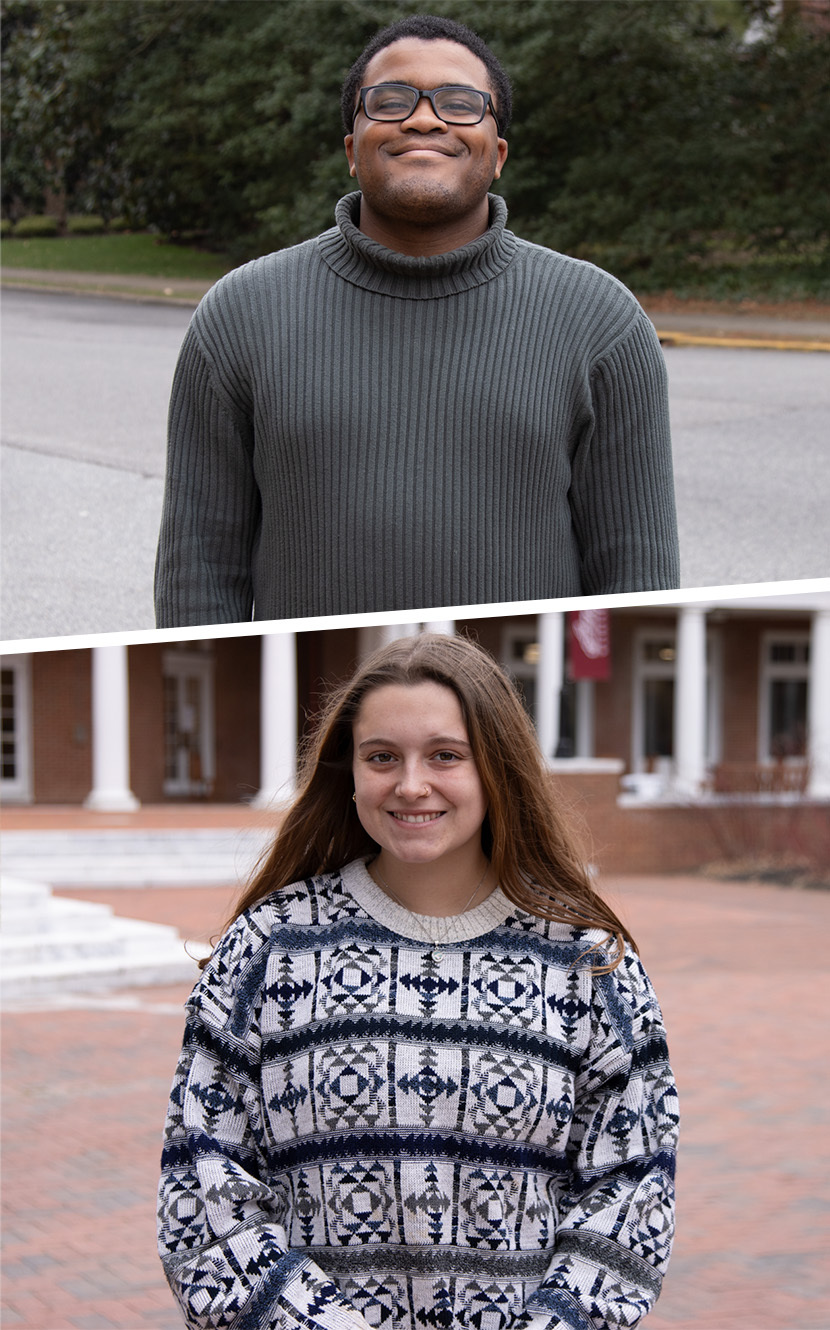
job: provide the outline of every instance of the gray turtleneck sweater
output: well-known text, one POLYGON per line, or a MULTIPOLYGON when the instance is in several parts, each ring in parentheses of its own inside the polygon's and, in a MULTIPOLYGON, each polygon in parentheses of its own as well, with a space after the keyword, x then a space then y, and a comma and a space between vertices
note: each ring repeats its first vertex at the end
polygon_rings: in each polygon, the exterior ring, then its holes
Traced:
POLYGON ((615 279, 593 266, 523 241, 507 230, 505 202, 491 195, 488 232, 457 251, 420 259, 388 250, 358 231, 359 193, 338 203, 335 227, 312 240, 246 264, 217 283, 197 309, 182 347, 171 398, 166 490, 156 572, 157 625, 163 627, 479 604, 676 587, 678 560, 665 367, 653 327, 634 297, 615 279))

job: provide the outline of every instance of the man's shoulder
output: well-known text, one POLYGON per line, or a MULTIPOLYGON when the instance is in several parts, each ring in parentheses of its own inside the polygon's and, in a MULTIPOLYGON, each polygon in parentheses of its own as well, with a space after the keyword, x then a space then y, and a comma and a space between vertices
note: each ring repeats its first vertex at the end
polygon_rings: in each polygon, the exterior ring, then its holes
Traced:
POLYGON ((227 273, 212 286, 198 307, 205 312, 210 312, 212 308, 241 302, 247 305, 254 299, 260 298, 272 291, 279 291, 284 282, 318 262, 318 248, 321 235, 291 246, 273 251, 245 262, 227 273))
POLYGON ((622 341, 636 334, 635 330, 650 327, 650 321, 638 299, 618 278, 589 261, 570 256, 517 236, 516 264, 524 271, 526 284, 534 293, 537 306, 547 310, 549 319, 561 330, 565 328, 574 346, 581 346, 593 358, 602 357, 622 341))
POLYGON ((619 279, 590 261, 574 257, 517 236, 517 257, 521 259, 540 276, 575 286, 585 291, 593 291, 607 299, 618 301, 623 304, 639 307, 636 297, 619 279))

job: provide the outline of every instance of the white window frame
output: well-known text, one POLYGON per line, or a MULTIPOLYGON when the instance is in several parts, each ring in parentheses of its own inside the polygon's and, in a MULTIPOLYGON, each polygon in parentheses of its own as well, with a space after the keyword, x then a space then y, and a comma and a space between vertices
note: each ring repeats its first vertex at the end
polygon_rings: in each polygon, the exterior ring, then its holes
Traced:
POLYGON ((0 668, 12 670, 14 678, 15 757, 17 772, 15 778, 4 778, 0 774, 0 795, 4 801, 19 803, 30 803, 33 799, 32 713, 31 655, 21 653, 0 656, 0 668))
POLYGON ((706 697, 706 721, 707 733, 705 750, 707 766, 710 770, 723 760, 723 701, 724 679, 724 647, 722 630, 720 624, 708 622, 707 626, 706 645, 707 678, 706 697))
MULTIPOLYGON (((164 775, 163 793, 168 796, 197 796, 209 793, 214 784, 216 771, 214 704, 215 700, 214 679, 214 656, 205 652, 176 650, 164 652, 162 663, 163 678, 173 677, 179 680, 190 677, 198 680, 200 692, 200 713, 201 721, 198 738, 203 778, 199 781, 164 775)), ((164 738, 166 764, 166 732, 164 738)))
MULTIPOLYGON (((809 724, 810 657, 811 634, 809 630, 782 630, 765 630, 761 636, 761 660, 759 673, 758 724, 758 763, 764 765, 779 761, 771 752, 770 699, 770 687, 773 681, 784 679, 805 680, 807 687, 807 709, 805 721, 809 724), (806 660, 789 662, 773 662, 770 658, 771 646, 776 643, 782 643, 807 646, 806 660)), ((806 754, 783 758, 785 765, 803 766, 808 760, 806 754)))
MULTIPOLYGON (((631 725, 631 772, 646 773, 644 684, 647 679, 672 679, 676 683, 677 649, 677 629, 675 625, 661 630, 644 625, 635 632, 633 646, 631 725), (673 647, 675 655, 671 661, 645 661, 644 648, 647 641, 665 641, 673 647)), ((721 760, 722 752, 723 640, 718 626, 706 625, 706 760, 708 767, 721 760)), ((665 759, 667 776, 677 755, 673 752, 671 758, 665 759)))
MULTIPOLYGON (((670 679, 676 683, 676 666, 677 632, 675 626, 660 628, 647 626, 637 629, 634 635, 633 650, 631 724, 631 772, 646 773, 644 683, 652 679, 670 679), (665 641, 671 645, 675 654, 671 661, 647 661, 644 657, 644 647, 650 641, 665 641)), ((674 754, 664 760, 669 768, 674 754)))
MULTIPOLYGON (((532 662, 515 658, 513 650, 514 644, 529 639, 538 647, 539 639, 538 625, 536 619, 530 619, 521 624, 510 623, 503 626, 501 634, 501 663, 506 672, 521 685, 531 682, 535 688, 538 683, 538 655, 532 662)), ((536 725, 536 708, 534 691, 534 704, 530 710, 531 717, 536 725)))

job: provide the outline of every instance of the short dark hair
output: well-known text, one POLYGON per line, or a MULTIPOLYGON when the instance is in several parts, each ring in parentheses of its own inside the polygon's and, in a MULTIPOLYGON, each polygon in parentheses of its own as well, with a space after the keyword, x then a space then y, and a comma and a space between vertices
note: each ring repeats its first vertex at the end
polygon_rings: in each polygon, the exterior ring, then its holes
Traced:
POLYGON ((425 14, 417 14, 399 20, 375 34, 350 69, 342 86, 341 105, 345 133, 353 132, 357 94, 362 85, 367 65, 376 54, 398 40, 409 37, 425 40, 449 40, 464 46, 480 59, 487 69, 495 96, 497 119, 500 133, 504 134, 510 122, 512 111, 512 90, 509 76, 500 62, 481 37, 470 28, 451 19, 425 14))

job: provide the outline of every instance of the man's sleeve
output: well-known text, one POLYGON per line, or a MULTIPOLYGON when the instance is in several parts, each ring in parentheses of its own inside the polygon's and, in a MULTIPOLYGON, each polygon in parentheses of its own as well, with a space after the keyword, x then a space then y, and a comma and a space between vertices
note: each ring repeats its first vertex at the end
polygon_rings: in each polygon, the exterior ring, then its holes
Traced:
POLYGON ((678 1125, 677 1101, 659 1006, 640 962, 629 952, 618 970, 595 980, 594 1033, 590 1055, 577 1081, 573 1125, 568 1153, 571 1174, 562 1192, 554 1255, 546 1277, 516 1321, 514 1330, 613 1330, 635 1326, 655 1303, 670 1256, 674 1229, 674 1172, 678 1125))
POLYGON ((286 1196, 279 1177, 268 1166, 259 1078, 258 1038, 249 1012, 253 1000, 245 997, 258 961, 245 953, 246 941, 238 928, 221 944, 192 999, 184 1044, 173 1084, 166 1123, 158 1215, 158 1245, 163 1268, 190 1330, 208 1330, 235 1325, 267 1330, 369 1330, 365 1319, 307 1254, 289 1248, 285 1226, 286 1196))
POLYGON ((591 418, 572 459, 571 513, 580 553, 583 591, 586 595, 676 588, 679 584, 679 556, 671 446, 666 365, 653 327, 645 314, 639 311, 632 326, 593 366, 590 378, 591 418))
POLYGON ((253 470, 253 428, 244 411, 217 388, 208 360, 191 325, 180 352, 170 401, 165 493, 155 575, 156 626, 160 628, 249 621, 253 615, 252 560, 261 520, 260 497, 253 470))

